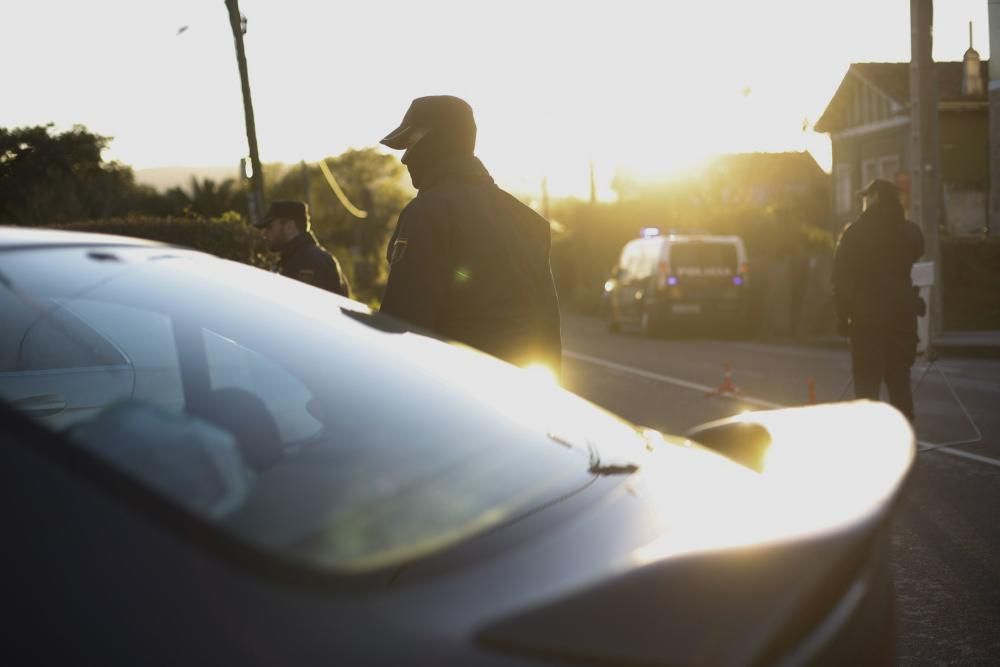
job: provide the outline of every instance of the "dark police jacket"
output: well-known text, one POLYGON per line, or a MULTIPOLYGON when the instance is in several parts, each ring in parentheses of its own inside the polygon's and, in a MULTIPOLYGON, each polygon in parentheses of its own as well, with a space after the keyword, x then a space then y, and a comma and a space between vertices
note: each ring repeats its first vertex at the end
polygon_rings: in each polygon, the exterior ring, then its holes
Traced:
POLYGON ((288 242, 280 249, 279 274, 319 287, 346 297, 350 296, 348 283, 342 272, 336 259, 318 244, 311 232, 305 232, 288 242))
POLYGON ((841 323, 849 323, 850 338, 891 336, 908 345, 916 340, 916 321, 920 303, 912 285, 911 272, 912 266, 924 252, 923 234, 917 225, 905 219, 901 207, 886 203, 879 203, 863 212, 858 219, 845 229, 836 251, 833 275, 834 299, 838 318, 841 323))
POLYGON ((561 366, 560 321, 557 298, 549 264, 550 232, 548 221, 515 198, 497 187, 482 163, 472 156, 443 161, 403 211, 387 250, 390 272, 380 310, 446 338, 464 343, 515 364, 544 363, 558 374, 561 366))

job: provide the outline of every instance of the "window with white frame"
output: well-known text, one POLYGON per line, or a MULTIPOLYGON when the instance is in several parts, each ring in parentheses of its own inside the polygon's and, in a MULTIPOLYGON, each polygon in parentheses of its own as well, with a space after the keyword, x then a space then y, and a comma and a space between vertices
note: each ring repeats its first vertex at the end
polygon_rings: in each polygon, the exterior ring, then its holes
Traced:
POLYGON ((862 171, 861 186, 864 187, 879 176, 878 171, 878 163, 873 159, 862 161, 862 171))
POLYGON ((884 156, 879 161, 879 176, 880 178, 894 182, 897 175, 900 169, 900 161, 898 156, 884 156))
POLYGON ((835 166, 835 195, 836 209, 837 213, 848 213, 852 210, 853 198, 852 194, 851 171, 849 164, 839 164, 835 166))

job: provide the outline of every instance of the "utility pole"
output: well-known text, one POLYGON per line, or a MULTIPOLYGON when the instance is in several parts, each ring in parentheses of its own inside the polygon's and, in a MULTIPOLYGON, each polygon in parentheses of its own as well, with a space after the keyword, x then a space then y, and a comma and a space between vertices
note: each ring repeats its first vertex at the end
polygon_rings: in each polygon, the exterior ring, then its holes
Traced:
POLYGON ((589 164, 589 175, 590 197, 589 204, 594 207, 597 203, 597 189, 595 175, 594 163, 593 159, 590 159, 589 164))
POLYGON ((928 316, 931 342, 942 332, 942 293, 939 241, 939 227, 943 211, 943 200, 940 167, 939 114, 938 95, 932 52, 933 0, 910 0, 911 28, 910 95, 911 159, 911 209, 916 222, 921 226, 925 240, 925 256, 934 264, 934 284, 931 290, 928 316))
POLYGON ((238 65, 241 81, 246 130, 248 140, 252 175, 250 176, 253 196, 250 201, 251 205, 249 213, 251 222, 255 222, 263 212, 264 200, 264 187, 263 174, 259 157, 254 118, 243 39, 246 29, 246 22, 238 9, 238 0, 225 0, 234 37, 238 65))
POLYGON ((991 56, 989 60, 988 92, 989 106, 989 141, 988 150, 989 160, 988 164, 989 184, 989 213, 987 225, 987 236, 1000 236, 1000 0, 989 0, 988 9, 989 43, 991 56))

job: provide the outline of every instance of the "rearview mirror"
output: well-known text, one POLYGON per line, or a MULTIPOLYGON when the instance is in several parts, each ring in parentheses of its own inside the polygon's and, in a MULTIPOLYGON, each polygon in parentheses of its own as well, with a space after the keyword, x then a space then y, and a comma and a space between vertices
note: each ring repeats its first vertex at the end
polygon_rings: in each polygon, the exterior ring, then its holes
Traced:
POLYGON ((762 471, 765 456, 772 442, 771 435, 766 428, 758 423, 721 420, 697 426, 685 433, 686 437, 723 455, 732 460, 758 472, 762 471))

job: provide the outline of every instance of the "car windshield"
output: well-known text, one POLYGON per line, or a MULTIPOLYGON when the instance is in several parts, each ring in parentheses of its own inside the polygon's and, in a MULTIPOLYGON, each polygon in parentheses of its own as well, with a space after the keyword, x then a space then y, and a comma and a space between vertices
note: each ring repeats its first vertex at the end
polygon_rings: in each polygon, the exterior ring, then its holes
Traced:
POLYGON ((604 414, 582 439, 571 430, 581 424, 571 416, 563 432, 549 422, 551 414, 595 410, 581 400, 482 354, 403 330, 398 324, 346 299, 255 269, 182 251, 120 248, 94 253, 84 247, 0 252, 0 399, 180 504, 258 546, 339 571, 361 572, 408 561, 503 523, 588 483, 593 477, 591 438, 631 443, 639 438, 633 427, 604 414), (447 366, 460 366, 475 382, 465 382, 447 366))

